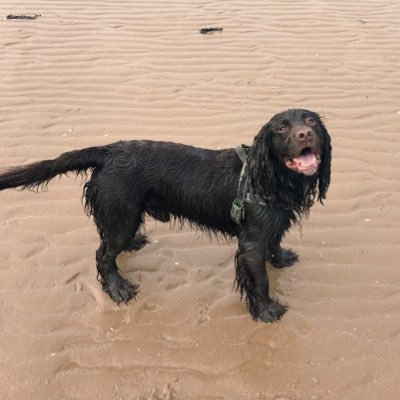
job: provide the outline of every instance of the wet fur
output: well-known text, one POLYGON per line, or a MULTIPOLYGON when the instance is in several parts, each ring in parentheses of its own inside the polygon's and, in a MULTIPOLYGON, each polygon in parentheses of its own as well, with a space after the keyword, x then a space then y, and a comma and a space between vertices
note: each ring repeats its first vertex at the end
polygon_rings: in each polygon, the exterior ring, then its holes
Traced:
POLYGON ((238 238, 238 248, 235 259, 236 273, 235 284, 247 302, 252 318, 270 322, 281 318, 287 308, 271 299, 265 263, 269 261, 277 267, 286 267, 297 261, 297 255, 290 250, 283 250, 280 245, 285 233, 303 214, 307 213, 316 199, 322 202, 326 195, 330 179, 331 146, 329 134, 317 114, 304 110, 289 110, 275 116, 261 130, 250 147, 248 157, 250 189, 267 202, 268 206, 252 203, 246 203, 245 216, 240 227, 230 217, 231 204, 237 195, 238 182, 242 164, 234 149, 210 150, 175 143, 148 141, 122 141, 109 145, 68 152, 53 160, 46 160, 25 166, 13 168, 0 175, 0 190, 16 187, 27 189, 37 189, 48 184, 51 179, 58 175, 73 171, 80 173, 92 172, 91 178, 84 186, 84 197, 87 213, 93 216, 100 236, 100 245, 95 255, 99 280, 104 290, 115 302, 127 302, 136 296, 139 286, 123 278, 117 269, 116 258, 121 251, 137 251, 149 242, 140 231, 146 214, 162 222, 176 221, 189 224, 204 231, 238 238), (304 120, 304 115, 311 115, 319 122, 314 129, 322 159, 318 172, 311 176, 302 175, 287 169, 281 159, 281 154, 296 150, 297 143, 290 137, 283 137, 278 129, 283 120, 293 125, 304 120))

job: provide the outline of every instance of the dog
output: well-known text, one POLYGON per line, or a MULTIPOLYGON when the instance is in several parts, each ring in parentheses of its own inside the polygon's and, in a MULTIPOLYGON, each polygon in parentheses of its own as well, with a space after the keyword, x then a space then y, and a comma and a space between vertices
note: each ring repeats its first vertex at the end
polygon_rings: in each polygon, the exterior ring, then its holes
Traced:
POLYGON ((293 250, 281 248, 281 242, 286 232, 308 212, 316 200, 323 203, 330 183, 331 157, 331 139, 319 115, 305 109, 290 109, 274 116, 259 132, 250 146, 242 146, 237 149, 210 150, 176 143, 145 140, 121 141, 108 145, 67 152, 54 159, 11 168, 0 174, 0 190, 15 188, 38 190, 46 186, 54 177, 73 171, 78 174, 86 174, 89 169, 92 177, 84 185, 83 197, 87 214, 93 216, 100 238, 100 245, 96 252, 98 277, 104 291, 117 303, 129 301, 137 295, 139 286, 121 277, 116 262, 117 255, 123 251, 137 251, 149 242, 141 230, 146 214, 159 221, 187 223, 201 230, 238 239, 238 247, 235 258, 235 285, 246 302, 253 319, 268 322, 280 320, 287 308, 270 297, 266 261, 278 268, 290 266, 299 259, 293 250))

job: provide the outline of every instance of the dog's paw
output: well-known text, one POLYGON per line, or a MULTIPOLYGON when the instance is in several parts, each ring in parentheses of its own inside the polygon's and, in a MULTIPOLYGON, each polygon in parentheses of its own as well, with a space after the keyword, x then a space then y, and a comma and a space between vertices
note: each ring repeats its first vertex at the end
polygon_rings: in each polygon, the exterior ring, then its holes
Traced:
POLYGON ((146 244, 150 243, 146 235, 140 234, 138 234, 134 236, 134 237, 127 245, 124 249, 124 251, 130 252, 131 251, 137 251, 143 248, 146 244))
POLYGON ((127 303, 132 299, 135 298, 139 290, 139 285, 133 284, 119 275, 114 275, 103 283, 103 291, 109 294, 110 298, 114 301, 118 303, 118 304, 122 302, 127 303))
POLYGON ((287 307, 284 306, 276 302, 270 302, 265 305, 261 306, 257 316, 257 319, 267 323, 271 323, 277 321, 282 318, 282 317, 285 313, 287 311, 287 307))
POLYGON ((282 268, 291 266, 300 259, 299 258, 298 256, 295 252, 290 249, 281 249, 280 253, 274 254, 273 254, 271 258, 269 260, 272 265, 277 268, 282 268))

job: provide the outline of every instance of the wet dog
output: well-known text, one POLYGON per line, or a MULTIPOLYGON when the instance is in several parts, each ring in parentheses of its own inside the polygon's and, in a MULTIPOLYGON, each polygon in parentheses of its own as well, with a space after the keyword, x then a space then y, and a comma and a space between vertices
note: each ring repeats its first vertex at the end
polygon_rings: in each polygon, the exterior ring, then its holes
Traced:
POLYGON ((73 171, 79 174, 91 170, 91 177, 84 187, 84 197, 87 212, 94 218, 100 237, 100 245, 96 253, 97 272, 104 291, 116 302, 127 302, 137 295, 139 287, 121 276, 116 263, 116 256, 123 251, 138 250, 149 242, 140 230, 146 214, 162 222, 174 221, 187 222, 199 229, 238 239, 238 248, 235 259, 237 288, 245 299, 252 317, 267 322, 272 322, 281 318, 287 308, 270 298, 266 261, 279 268, 292 265, 299 258, 294 252, 280 247, 285 232, 309 210, 316 200, 323 202, 330 182, 331 146, 328 131, 317 114, 308 110, 292 109, 276 115, 263 127, 250 146, 243 148, 241 154, 233 149, 216 150, 204 149, 181 144, 145 140, 123 141, 108 145, 67 152, 52 160, 47 160, 9 169, 0 175, 0 190, 11 188, 38 189, 47 185, 49 181, 58 175, 73 171), (232 213, 232 205, 236 206, 235 219, 232 213))

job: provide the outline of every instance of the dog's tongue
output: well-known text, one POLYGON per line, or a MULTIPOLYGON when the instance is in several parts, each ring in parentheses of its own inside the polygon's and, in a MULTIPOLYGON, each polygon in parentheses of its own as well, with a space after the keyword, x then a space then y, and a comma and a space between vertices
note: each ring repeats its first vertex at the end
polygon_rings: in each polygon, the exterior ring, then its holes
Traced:
POLYGON ((313 165, 316 165, 317 161, 315 154, 311 152, 307 152, 306 154, 303 154, 293 160, 298 164, 302 166, 303 167, 309 167, 313 165))
POLYGON ((297 157, 286 161, 287 167, 297 172, 302 173, 306 175, 310 175, 314 174, 317 170, 320 162, 314 153, 310 151, 307 151, 297 157))

